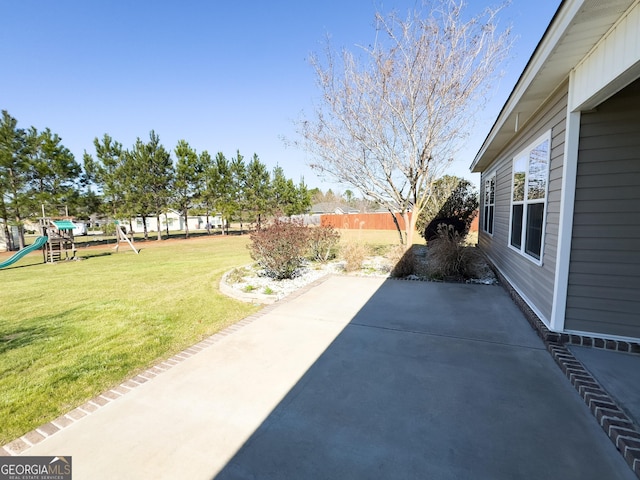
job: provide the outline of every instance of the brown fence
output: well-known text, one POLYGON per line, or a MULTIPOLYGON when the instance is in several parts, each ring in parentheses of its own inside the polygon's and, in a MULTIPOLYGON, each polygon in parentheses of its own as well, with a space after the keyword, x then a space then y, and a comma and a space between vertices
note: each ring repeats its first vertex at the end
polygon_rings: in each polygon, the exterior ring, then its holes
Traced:
MULTIPOLYGON (((365 229, 388 230, 395 230, 396 228, 390 213, 361 213, 359 214, 322 214, 320 220, 320 224, 324 226, 332 226, 338 229, 365 229)), ((470 232, 474 232, 478 231, 478 216, 476 215, 470 226, 470 232)), ((404 221, 400 213, 395 214, 401 230, 404 230, 404 221)))
POLYGON ((476 232, 478 231, 479 223, 479 215, 476 214, 470 226, 469 231, 470 232, 476 232))
MULTIPOLYGON (((396 226, 390 213, 361 213, 359 214, 323 214, 320 221, 322 226, 332 226, 338 229, 365 229, 388 230, 395 230, 396 226)), ((404 221, 401 215, 398 213, 395 215, 402 230, 404 230, 404 221)))

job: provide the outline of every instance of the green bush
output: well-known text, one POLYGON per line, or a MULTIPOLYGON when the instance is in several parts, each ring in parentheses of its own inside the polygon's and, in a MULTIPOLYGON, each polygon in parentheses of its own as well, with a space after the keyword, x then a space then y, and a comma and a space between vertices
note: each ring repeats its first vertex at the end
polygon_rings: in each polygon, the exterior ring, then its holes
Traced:
POLYGON ((284 220, 276 219, 268 226, 257 230, 251 233, 251 242, 248 247, 252 258, 263 268, 267 276, 278 280, 294 278, 303 264, 308 247, 308 228, 299 220, 284 220))
POLYGON ((446 219, 447 223, 460 222, 461 226, 456 226, 460 233, 464 237, 477 213, 479 198, 475 187, 468 180, 458 177, 446 175, 434 182, 429 201, 417 219, 416 228, 425 239, 429 240, 434 237, 435 229, 430 224, 437 226, 438 220, 446 219))
POLYGON ((312 260, 324 263, 336 256, 336 248, 340 239, 340 234, 331 226, 320 226, 318 227, 310 228, 308 233, 309 255, 312 260))
POLYGON ((104 225, 102 229, 104 234, 107 235, 115 235, 116 233, 116 225, 112 222, 111 222, 104 224, 104 225))

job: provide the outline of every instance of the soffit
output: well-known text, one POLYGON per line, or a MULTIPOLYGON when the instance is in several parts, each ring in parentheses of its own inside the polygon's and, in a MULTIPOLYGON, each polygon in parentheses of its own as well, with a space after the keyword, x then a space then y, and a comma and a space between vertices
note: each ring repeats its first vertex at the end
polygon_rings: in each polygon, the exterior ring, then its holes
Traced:
POLYGON ((633 4, 635 0, 609 0, 605 2, 598 0, 565 0, 561 4, 505 104, 470 168, 472 172, 483 172, 499 155, 512 139, 543 106, 552 93, 567 79, 572 69, 588 54, 628 8, 633 4))

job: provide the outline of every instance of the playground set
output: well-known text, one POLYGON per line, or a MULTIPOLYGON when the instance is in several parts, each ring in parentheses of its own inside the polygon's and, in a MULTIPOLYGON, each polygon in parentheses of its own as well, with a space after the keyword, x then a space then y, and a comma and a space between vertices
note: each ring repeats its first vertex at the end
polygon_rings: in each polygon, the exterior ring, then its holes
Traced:
MULTIPOLYGON (((42 248, 44 263, 52 263, 63 260, 76 260, 76 246, 73 231, 77 226, 69 219, 53 219, 44 217, 39 219, 39 226, 40 236, 37 237, 33 244, 23 248, 6 260, 0 263, 0 269, 4 268, 13 264, 29 253, 42 248)), ((119 226, 116 221, 116 244, 115 248, 117 252, 121 242, 126 242, 136 254, 140 253, 119 226)))

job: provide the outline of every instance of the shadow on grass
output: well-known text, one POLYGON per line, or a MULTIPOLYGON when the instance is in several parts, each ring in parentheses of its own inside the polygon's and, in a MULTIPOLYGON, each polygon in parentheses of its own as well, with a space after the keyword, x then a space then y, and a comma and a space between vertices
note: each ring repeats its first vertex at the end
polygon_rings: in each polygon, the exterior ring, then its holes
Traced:
POLYGON ((113 255, 113 252, 101 252, 99 253, 86 253, 79 257, 79 259, 83 260, 87 260, 89 259, 102 257, 109 256, 113 255))
POLYGON ((59 325, 55 325, 51 323, 51 318, 39 317, 29 322, 34 324, 26 326, 22 324, 16 325, 15 328, 4 331, 0 333, 0 355, 9 351, 25 347, 35 343, 45 341, 52 338, 59 337, 62 333, 63 327, 59 325))
MULTIPOLYGON (((229 236, 233 237, 250 235, 251 230, 243 229, 242 232, 235 230, 231 230, 223 235, 220 231, 208 233, 206 231, 190 232, 187 239, 184 232, 173 232, 168 235, 163 234, 160 240, 157 239, 156 232, 149 232, 149 238, 145 239, 142 237, 134 236, 134 240, 135 244, 142 243, 154 243, 160 241, 173 240, 187 240, 192 238, 215 237, 225 237, 229 236)), ((76 246, 80 248, 109 245, 115 245, 115 236, 104 235, 94 239, 90 236, 76 237, 76 246)))

